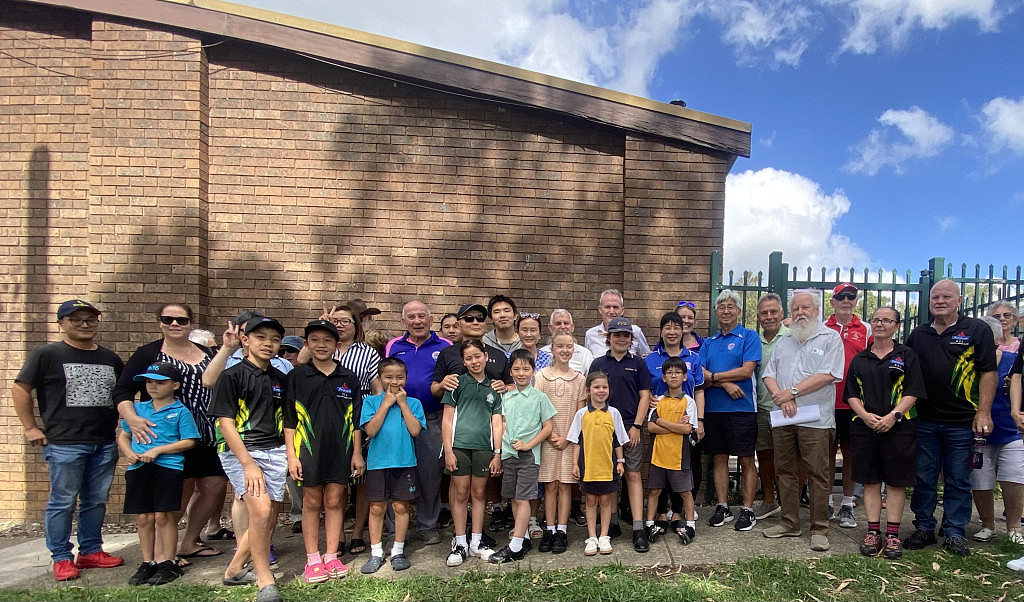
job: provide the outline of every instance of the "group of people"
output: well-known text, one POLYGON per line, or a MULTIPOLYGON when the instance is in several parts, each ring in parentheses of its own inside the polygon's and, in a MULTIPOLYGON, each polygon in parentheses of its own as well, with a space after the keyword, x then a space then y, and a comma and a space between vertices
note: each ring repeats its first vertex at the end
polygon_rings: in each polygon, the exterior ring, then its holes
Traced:
POLYGON ((1020 529, 1024 466, 1017 306, 1000 300, 989 307, 995 326, 961 315, 958 285, 941 280, 929 293, 932 322, 916 328, 904 345, 894 341, 901 315, 893 307, 879 307, 866 323, 854 314, 859 291, 849 282, 831 290, 832 316, 822 322, 820 291, 799 290, 789 298, 787 319, 780 296, 768 292, 756 304, 760 333, 740 324, 742 302, 737 293, 724 289, 713 302, 719 330, 705 339, 695 333, 696 306, 685 300, 660 319, 659 340, 652 349, 641 329, 624 317, 623 297, 616 289, 601 292, 597 309, 603 319, 577 343, 571 313, 561 308, 549 313, 550 344, 541 347, 542 318, 502 294, 442 316, 437 333, 429 307, 415 299, 402 306, 403 335, 391 338, 373 328, 377 310, 356 299, 336 304, 291 337, 276 319, 247 309, 230 322, 217 349, 211 333, 195 330, 191 307, 168 302, 155 313, 163 337, 138 349, 127 363, 95 342, 101 311, 85 300, 66 301, 56 311, 63 340, 32 350, 13 387, 14 405, 29 444, 41 445, 50 469, 51 492, 46 511, 46 537, 57 581, 76 578, 80 569, 118 566, 124 561, 103 551, 100 530, 119 449, 128 462, 124 513, 137 514, 143 563, 129 582, 159 585, 180 577, 182 560, 220 554, 201 540, 235 537, 238 545, 222 579, 226 585, 257 584, 262 602, 281 599, 274 582, 272 533, 287 489, 307 553, 304 579, 313 583, 346 575, 344 521, 349 501, 356 509, 348 552, 370 551, 361 573, 410 567, 404 544, 411 534, 429 545, 442 542, 441 528, 455 525, 446 564, 457 567, 472 555, 496 564, 520 560, 538 539, 538 552, 566 552, 570 519, 588 528, 583 554, 611 554, 621 514, 630 515, 633 548, 640 553, 668 532, 687 544, 697 536, 694 497, 708 456, 716 505, 706 524, 749 532, 759 520, 781 513, 779 523, 762 531, 765 538, 800 537, 800 502, 810 505, 810 548, 827 551, 830 520, 853 529, 856 486, 862 485, 868 528, 860 552, 890 558, 934 543, 939 472, 944 480, 943 546, 954 555, 970 555, 965 539, 973 494, 984 526, 973 538, 986 541, 995 535, 992 488, 997 480, 1003 489, 1008 538, 1024 544, 1020 529), (899 539, 904 487, 913 487, 914 531, 904 542, 899 539), (730 456, 737 456, 742 502, 735 515, 728 504, 730 456), (831 493, 837 449, 843 451, 843 496, 836 514, 831 493), (492 507, 491 528, 512 528, 502 548, 483 529, 488 501, 492 507), (231 531, 219 525, 228 482, 235 491, 231 531), (78 500, 78 557, 72 554, 70 523, 78 500), (189 520, 179 543, 176 524, 184 512, 189 520), (44 427, 40 429, 32 412, 34 390, 44 427), (383 550, 385 530, 394 537, 388 554, 383 550), (327 547, 320 553, 321 515, 327 547), (764 496, 755 507, 759 480, 764 496), (542 497, 545 521, 537 520, 542 497))

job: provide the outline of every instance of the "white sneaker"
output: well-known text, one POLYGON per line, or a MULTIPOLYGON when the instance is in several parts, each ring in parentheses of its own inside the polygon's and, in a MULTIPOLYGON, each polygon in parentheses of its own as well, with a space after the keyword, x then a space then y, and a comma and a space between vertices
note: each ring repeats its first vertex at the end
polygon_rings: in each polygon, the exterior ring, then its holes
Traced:
POLYGON ((609 536, 602 536, 598 538, 598 549, 601 554, 611 554, 613 550, 612 549, 611 541, 609 536))
POLYGON ((1017 571, 1024 571, 1024 555, 1020 558, 1008 561, 1006 566, 1011 569, 1017 571))
POLYGON ((468 555, 468 553, 465 546, 458 545, 453 538, 451 545, 451 551, 446 561, 447 567, 455 567, 460 566, 464 562, 468 555))
POLYGON ((1011 531, 1013 530, 1007 532, 1007 537, 1010 542, 1018 544, 1024 544, 1024 535, 1019 531, 1011 531))
POLYGON ((539 539, 543 537, 544 531, 539 525, 538 521, 536 517, 531 517, 529 523, 528 532, 530 539, 539 539))
POLYGON ((996 532, 992 529, 986 528, 988 527, 984 527, 971 537, 974 541, 983 542, 987 542, 992 540, 996 536, 996 532))
POLYGON ((584 552, 585 556, 595 556, 598 552, 599 541, 598 538, 591 537, 585 540, 585 547, 584 552))
POLYGON ((469 550, 469 554, 480 558, 486 561, 493 555, 495 551, 487 545, 480 543, 475 546, 470 543, 469 550))

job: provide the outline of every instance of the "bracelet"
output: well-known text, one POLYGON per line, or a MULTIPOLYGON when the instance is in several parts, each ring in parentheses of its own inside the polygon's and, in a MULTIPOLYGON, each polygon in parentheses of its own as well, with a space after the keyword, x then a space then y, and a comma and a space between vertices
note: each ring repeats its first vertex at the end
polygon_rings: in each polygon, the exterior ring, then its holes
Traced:
POLYGON ((642 425, 638 425, 634 423, 632 426, 632 428, 635 428, 639 430, 642 429, 642 425))
POLYGON ((705 418, 703 417, 699 417, 697 418, 698 422, 704 422, 705 420, 705 418))
POLYGON ((714 384, 716 379, 716 374, 712 372, 711 375, 711 383, 714 384))
POLYGON ((617 459, 616 462, 622 464, 626 463, 625 462, 625 459, 617 459))

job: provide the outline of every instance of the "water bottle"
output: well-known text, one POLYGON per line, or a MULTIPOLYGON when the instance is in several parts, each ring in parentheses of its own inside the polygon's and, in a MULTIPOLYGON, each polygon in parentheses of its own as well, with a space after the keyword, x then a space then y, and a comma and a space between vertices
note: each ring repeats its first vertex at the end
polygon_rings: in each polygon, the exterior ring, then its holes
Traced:
POLYGON ((975 469, 980 469, 983 465, 983 456, 985 447, 987 442, 985 437, 975 435, 972 440, 970 460, 969 463, 970 468, 975 469))

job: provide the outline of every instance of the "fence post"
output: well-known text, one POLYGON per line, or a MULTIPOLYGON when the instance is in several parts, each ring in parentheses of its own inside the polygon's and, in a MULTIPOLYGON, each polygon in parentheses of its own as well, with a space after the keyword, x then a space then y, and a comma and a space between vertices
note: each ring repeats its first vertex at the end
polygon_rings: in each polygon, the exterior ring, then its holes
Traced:
POLYGON ((710 336, 718 331, 717 318, 714 309, 714 300, 722 289, 722 277, 723 271, 722 254, 721 250, 712 250, 710 267, 711 279, 708 317, 709 321, 708 336, 710 336))
POLYGON ((940 257, 934 257, 929 260, 928 269, 922 273, 920 281, 922 285, 919 300, 918 325, 930 323, 930 313, 929 304, 930 290, 935 283, 945 277, 945 265, 944 258, 940 257))
POLYGON ((779 251, 774 251, 769 256, 768 283, 768 290, 781 296, 785 301, 786 292, 785 288, 786 276, 786 267, 782 260, 783 253, 779 251))

